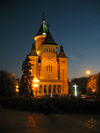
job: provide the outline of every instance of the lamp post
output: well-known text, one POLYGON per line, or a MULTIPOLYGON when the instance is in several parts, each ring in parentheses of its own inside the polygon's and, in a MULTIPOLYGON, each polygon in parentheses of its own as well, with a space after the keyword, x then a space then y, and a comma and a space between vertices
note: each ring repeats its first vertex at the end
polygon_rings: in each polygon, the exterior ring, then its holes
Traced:
POLYGON ((18 90, 19 86, 17 84, 16 86, 16 96, 18 96, 19 92, 19 88, 18 90))
POLYGON ((96 90, 94 88, 92 91, 94 95, 96 90))
POLYGON ((37 88, 38 84, 36 84, 40 81, 36 78, 34 78, 33 81, 34 85, 33 86, 35 87, 34 92, 34 96, 37 96, 37 88))

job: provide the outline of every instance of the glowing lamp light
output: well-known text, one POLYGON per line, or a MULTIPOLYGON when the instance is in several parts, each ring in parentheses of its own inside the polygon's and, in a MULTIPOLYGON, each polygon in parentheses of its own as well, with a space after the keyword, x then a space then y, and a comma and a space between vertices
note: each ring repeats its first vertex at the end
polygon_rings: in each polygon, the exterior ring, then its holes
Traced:
POLYGON ((33 86, 36 87, 39 85, 35 83, 33 86))
POLYGON ((38 82, 40 81, 36 79, 38 78, 36 78, 32 81, 36 83, 37 82, 38 82))
POLYGON ((43 35, 46 35, 46 33, 43 33, 43 35))
POLYGON ((37 87, 38 85, 39 84, 35 84, 39 82, 40 81, 36 78, 35 77, 33 81, 34 85, 32 86, 37 87))
POLYGON ((19 90, 20 89, 16 88, 16 92, 19 92, 19 90))
POLYGON ((91 90, 94 92, 95 92, 95 90, 91 90))
POLYGON ((19 92, 19 88, 18 90, 19 86, 17 84, 16 87, 16 92, 19 92))
POLYGON ((17 90, 19 87, 17 84, 16 86, 17 90))

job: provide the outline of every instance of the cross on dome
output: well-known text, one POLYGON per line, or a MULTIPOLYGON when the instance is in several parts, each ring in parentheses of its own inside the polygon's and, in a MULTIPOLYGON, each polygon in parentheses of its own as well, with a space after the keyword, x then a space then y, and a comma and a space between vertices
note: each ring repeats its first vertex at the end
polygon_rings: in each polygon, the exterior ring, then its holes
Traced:
POLYGON ((43 15, 42 23, 46 23, 44 17, 45 13, 44 12, 42 13, 43 15))

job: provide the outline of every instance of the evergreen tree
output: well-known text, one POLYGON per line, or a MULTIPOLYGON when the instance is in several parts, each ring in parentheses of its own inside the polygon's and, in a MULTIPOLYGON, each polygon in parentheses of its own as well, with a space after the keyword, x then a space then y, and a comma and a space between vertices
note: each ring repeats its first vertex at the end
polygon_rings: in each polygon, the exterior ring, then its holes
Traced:
POLYGON ((9 92, 10 90, 10 94, 15 95, 16 87, 16 81, 14 72, 11 76, 11 86, 9 92))
POLYGON ((25 94, 26 98, 28 96, 29 92, 30 89, 31 91, 31 69, 32 63, 31 65, 30 60, 27 54, 25 61, 23 61, 22 68, 23 73, 22 76, 20 84, 21 83, 20 89, 19 87, 20 94, 25 94))

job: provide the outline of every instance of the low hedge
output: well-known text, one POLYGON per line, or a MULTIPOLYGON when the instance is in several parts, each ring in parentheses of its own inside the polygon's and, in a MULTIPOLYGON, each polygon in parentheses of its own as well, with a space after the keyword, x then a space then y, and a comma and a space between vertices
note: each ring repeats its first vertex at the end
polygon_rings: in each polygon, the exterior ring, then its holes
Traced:
POLYGON ((46 113, 44 114, 49 113, 58 113, 62 114, 69 113, 78 113, 76 114, 83 113, 100 113, 100 101, 89 101, 81 99, 75 99, 61 98, 45 99, 47 98, 43 99, 44 98, 37 99, 33 98, 35 99, 28 99, 14 98, 16 99, 7 98, 3 99, 3 97, 0 101, 1 101, 1 104, 3 108, 10 109, 22 110, 27 111, 37 112, 46 113))

